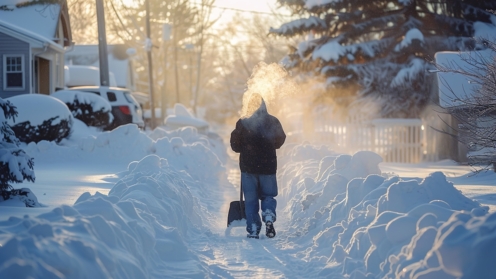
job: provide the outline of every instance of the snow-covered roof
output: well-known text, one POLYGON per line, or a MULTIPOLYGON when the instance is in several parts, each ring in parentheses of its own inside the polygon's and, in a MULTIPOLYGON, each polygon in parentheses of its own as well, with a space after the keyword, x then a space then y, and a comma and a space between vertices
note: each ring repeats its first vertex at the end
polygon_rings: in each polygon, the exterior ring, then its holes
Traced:
MULTIPOLYGON (((66 53, 66 65, 81 65, 99 67, 99 52, 98 45, 75 45, 71 51, 66 53)), ((129 59, 127 53, 123 53, 123 57, 119 57, 115 53, 115 49, 119 46, 115 45, 108 45, 108 59, 109 71, 113 73, 117 86, 125 88, 128 87, 127 78, 128 80, 129 63, 129 59)))
POLYGON ((491 40, 495 40, 496 38, 496 16, 491 16, 491 19, 494 23, 490 24, 478 21, 474 23, 474 37, 478 38, 480 37, 491 40))
MULTIPOLYGON (((448 72, 441 71, 437 73, 440 106, 445 108, 449 108, 466 105, 469 100, 475 97, 475 91, 478 86, 475 82, 471 82, 472 79, 460 73, 448 72)), ((494 59, 494 52, 491 50, 483 50, 485 51, 463 52, 440 52, 436 53, 435 58, 436 64, 443 68, 471 73, 479 73, 481 76, 485 74, 481 69, 469 64, 468 62, 475 63, 482 61, 481 59, 494 59)))
MULTIPOLYGON (((98 67, 91 66, 69 65, 64 66, 65 74, 65 84, 67 87, 84 86, 100 86, 100 71, 98 67)), ((116 82, 115 77, 113 73, 109 73, 109 78, 110 86, 116 87, 118 86, 116 82)))
POLYGON ((56 48, 61 48, 54 41, 60 14, 61 8, 59 4, 36 4, 17 7, 16 4, 27 2, 28 1, 14 0, 0 0, 0 27, 13 30, 30 38, 44 42, 45 42, 56 48))

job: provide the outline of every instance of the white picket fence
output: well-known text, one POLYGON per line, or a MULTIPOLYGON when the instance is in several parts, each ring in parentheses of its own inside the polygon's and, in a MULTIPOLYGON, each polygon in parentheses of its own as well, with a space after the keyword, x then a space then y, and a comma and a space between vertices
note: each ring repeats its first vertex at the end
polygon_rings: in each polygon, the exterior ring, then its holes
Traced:
POLYGON ((423 129, 422 121, 419 119, 377 119, 372 121, 375 132, 375 145, 372 150, 381 155, 386 162, 417 163, 422 160, 423 150, 423 137, 422 133, 423 129))
POLYGON ((425 122, 420 119, 395 119, 353 120, 349 120, 344 123, 340 123, 333 121, 323 113, 316 113, 313 130, 316 131, 310 136, 312 143, 328 145, 336 150, 343 151, 352 154, 357 151, 364 150, 374 151, 383 157, 384 162, 413 163, 418 163, 424 161, 434 161, 438 159, 432 147, 437 141, 435 132, 427 131, 425 122))

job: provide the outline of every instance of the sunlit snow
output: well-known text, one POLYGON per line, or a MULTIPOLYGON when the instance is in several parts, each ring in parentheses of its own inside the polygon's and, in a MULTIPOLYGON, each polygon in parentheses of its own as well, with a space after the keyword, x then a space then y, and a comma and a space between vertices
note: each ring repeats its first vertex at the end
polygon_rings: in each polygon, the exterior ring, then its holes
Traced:
POLYGON ((470 278, 488 278, 494 274, 493 265, 475 259, 492 258, 495 253, 486 249, 494 236, 494 213, 460 192, 455 185, 486 185, 486 194, 472 195, 492 207, 491 201, 483 198, 494 185, 494 172, 467 177, 468 168, 442 163, 431 166, 383 164, 381 157, 372 152, 359 152, 353 155, 342 154, 327 147, 304 144, 287 143, 279 152, 279 182, 277 238, 247 239, 243 226, 226 229, 228 203, 239 198, 235 157, 228 157, 228 146, 218 137, 200 134, 192 127, 171 131, 159 128, 144 133, 132 125, 123 126, 109 132, 96 132, 77 122, 78 131, 59 145, 48 142, 32 143, 23 147, 35 160, 36 183, 24 183, 15 187, 28 187, 35 193, 43 207, 31 208, 19 207, 20 203, 0 203, 0 278, 179 278, 237 278, 244 277, 267 278, 391 278, 412 278, 417 274, 434 274, 439 278, 454 278, 459 274, 468 274, 470 278))

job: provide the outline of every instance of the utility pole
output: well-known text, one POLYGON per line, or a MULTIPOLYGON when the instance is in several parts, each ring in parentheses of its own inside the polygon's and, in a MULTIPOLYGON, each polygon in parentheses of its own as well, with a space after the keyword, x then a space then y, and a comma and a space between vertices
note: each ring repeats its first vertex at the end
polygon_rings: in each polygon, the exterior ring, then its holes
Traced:
POLYGON ((148 69, 149 91, 150 99, 151 119, 150 123, 152 131, 155 127, 155 108, 154 99, 153 82, 153 78, 152 55, 152 51, 153 45, 150 36, 151 31, 150 28, 150 9, 149 0, 145 0, 146 10, 146 28, 147 36, 145 44, 145 48, 147 52, 148 64, 148 69))
POLYGON ((189 67, 189 90, 190 92, 189 105, 193 105, 194 99, 194 94, 193 87, 194 89, 193 82, 193 73, 192 68, 193 64, 192 62, 192 58, 195 52, 195 46, 191 43, 189 43, 184 46, 184 47, 188 56, 189 62, 188 69, 189 67))
MULTIPOLYGON (((196 75, 196 83, 194 96, 193 103, 193 110, 196 116, 197 114, 197 108, 199 93, 201 77, 202 62, 202 58, 204 45, 204 34, 205 24, 203 20, 206 13, 205 8, 206 5, 202 5, 201 8, 201 13, 202 17, 200 19, 200 38, 198 44, 197 51, 198 51, 196 75)), ((208 4, 211 10, 211 1, 210 4, 208 4)), ((204 3, 203 0, 202 0, 202 4, 204 3)))
POLYGON ((97 21, 98 29, 98 36, 99 58, 99 62, 100 84, 102 86, 109 86, 110 82, 109 81, 109 72, 108 57, 106 36, 105 21, 105 16, 104 11, 103 0, 96 0, 97 21))
POLYGON ((176 92, 176 103, 180 103, 180 93, 179 86, 178 67, 178 44, 178 36, 177 32, 178 28, 174 28, 173 31, 173 39, 174 37, 173 43, 174 63, 175 80, 176 92))
POLYGON ((164 70, 163 85, 163 89, 161 93, 161 111, 162 119, 165 119, 166 115, 167 103, 167 74, 168 62, 167 58, 168 58, 167 44, 170 39, 172 28, 173 28, 171 24, 163 24, 162 31, 162 37, 164 52, 164 70))

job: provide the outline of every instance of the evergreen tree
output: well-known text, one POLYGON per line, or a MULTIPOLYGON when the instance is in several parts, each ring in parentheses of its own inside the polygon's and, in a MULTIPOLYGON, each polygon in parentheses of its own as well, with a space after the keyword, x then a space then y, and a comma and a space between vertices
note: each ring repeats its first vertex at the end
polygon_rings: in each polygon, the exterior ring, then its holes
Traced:
POLYGON ((11 185, 8 183, 19 183, 25 180, 34 182, 35 178, 34 169, 33 171, 34 163, 33 158, 27 155, 24 150, 20 147, 20 143, 12 129, 5 120, 10 118, 14 119, 17 114, 16 107, 10 102, 0 98, 0 113, 0 126, 0 194, 4 199, 8 199, 11 194, 20 194, 20 192, 12 189, 11 185))
POLYGON ((308 39, 293 49, 284 62, 288 68, 323 78, 328 88, 326 95, 332 97, 333 101, 348 107, 352 105, 371 107, 371 101, 377 102, 377 112, 379 117, 418 117, 422 109, 430 100, 430 77, 427 71, 430 66, 429 62, 437 51, 465 51, 484 47, 475 43, 473 37, 479 35, 477 31, 487 28, 496 28, 496 16, 489 11, 496 9, 496 1, 486 0, 377 0, 370 1, 356 0, 315 1, 291 0, 277 0, 281 5, 287 7, 302 18, 284 24, 276 29, 271 28, 270 33, 282 36, 308 35, 308 39))

